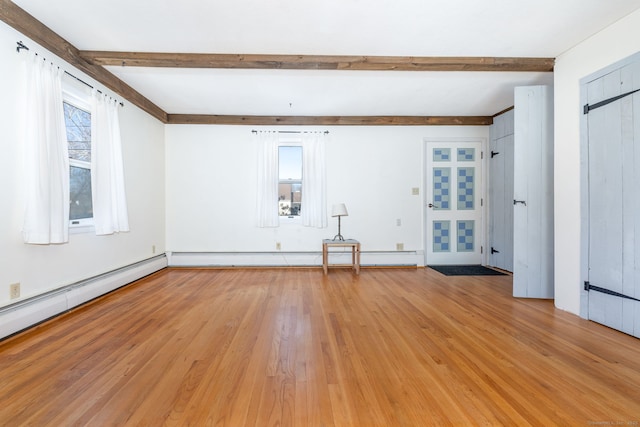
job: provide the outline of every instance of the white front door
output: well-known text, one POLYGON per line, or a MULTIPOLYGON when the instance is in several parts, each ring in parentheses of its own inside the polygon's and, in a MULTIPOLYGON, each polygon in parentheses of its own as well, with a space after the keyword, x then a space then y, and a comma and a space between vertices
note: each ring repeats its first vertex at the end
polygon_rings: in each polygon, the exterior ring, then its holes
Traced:
POLYGON ((483 227, 482 216, 482 142, 477 140, 470 141, 427 141, 425 145, 426 149, 425 168, 425 212, 426 218, 425 265, 458 264, 481 264, 483 227))

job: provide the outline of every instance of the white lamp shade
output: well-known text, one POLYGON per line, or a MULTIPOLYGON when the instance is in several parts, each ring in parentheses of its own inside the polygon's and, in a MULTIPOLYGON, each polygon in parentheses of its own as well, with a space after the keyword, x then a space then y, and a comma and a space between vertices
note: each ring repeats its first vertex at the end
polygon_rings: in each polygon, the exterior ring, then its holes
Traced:
POLYGON ((332 212, 331 216, 333 217, 340 216, 348 216, 346 205, 343 203, 340 204, 334 204, 332 207, 332 212))

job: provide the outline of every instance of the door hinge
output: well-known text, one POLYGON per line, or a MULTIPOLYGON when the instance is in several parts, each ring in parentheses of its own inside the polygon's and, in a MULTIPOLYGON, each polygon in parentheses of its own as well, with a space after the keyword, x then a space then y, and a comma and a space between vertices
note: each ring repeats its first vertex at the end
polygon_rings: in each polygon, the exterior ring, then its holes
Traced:
POLYGON ((482 197, 480 201, 481 203, 481 208, 483 205, 483 199, 482 197))
POLYGON ((585 104, 583 108, 583 114, 588 114, 592 110, 596 109, 609 104, 625 97, 633 94, 640 91, 640 88, 635 90, 631 91, 599 102, 591 105, 585 104))
POLYGON ((485 158, 484 157, 484 153, 485 152, 481 151, 481 159, 485 158))
POLYGON ((591 291, 591 290, 609 295, 622 298, 640 302, 640 299, 614 291, 610 289, 604 288, 597 286, 591 285, 589 281, 584 281, 584 290, 587 291, 591 291))
POLYGON ((481 246, 480 249, 480 253, 483 254, 483 246, 481 246))

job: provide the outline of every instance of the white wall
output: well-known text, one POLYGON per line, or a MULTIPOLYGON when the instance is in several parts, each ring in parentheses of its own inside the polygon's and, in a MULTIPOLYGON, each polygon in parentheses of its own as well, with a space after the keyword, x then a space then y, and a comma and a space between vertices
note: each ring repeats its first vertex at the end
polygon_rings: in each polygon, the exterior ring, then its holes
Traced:
POLYGON ((582 113, 579 80, 615 62, 640 51, 640 9, 559 56, 556 60, 554 76, 555 98, 555 229, 555 304, 559 308, 579 315, 580 305, 580 160, 580 118, 582 113))
POLYGON ((0 61, 2 73, 0 88, 2 99, 0 106, 0 206, 0 307, 17 301, 9 299, 9 284, 21 282, 21 300, 57 288, 152 257, 152 245, 156 245, 156 255, 165 251, 164 232, 165 215, 164 196, 164 125, 124 100, 125 105, 120 111, 126 188, 131 232, 99 237, 92 234, 71 234, 69 244, 55 245, 26 245, 21 241, 22 217, 24 209, 22 147, 18 136, 23 93, 21 83, 23 79, 22 64, 27 54, 15 52, 16 41, 21 40, 28 46, 88 83, 95 82, 37 45, 0 21, 0 61))
MULTIPOLYGON (((322 238, 332 238, 337 232, 337 219, 329 217, 329 227, 323 230, 284 224, 277 228, 260 228, 256 226, 256 182, 257 147, 250 127, 234 126, 168 125, 166 131, 167 179, 167 247, 169 251, 220 252, 273 252, 280 241, 283 251, 320 251, 322 238)), ((342 218, 342 234, 347 238, 355 238, 361 241, 363 251, 396 251, 396 243, 403 243, 406 251, 423 251, 423 152, 424 138, 443 137, 471 137, 488 139, 489 127, 363 127, 335 126, 312 129, 330 131, 326 150, 328 211, 333 203, 345 202, 350 215, 342 218), (411 194, 412 187, 420 188, 420 195, 411 194), (401 226, 397 226, 397 219, 401 220, 401 226)), ((289 127, 277 129, 300 130, 305 128, 289 127)))

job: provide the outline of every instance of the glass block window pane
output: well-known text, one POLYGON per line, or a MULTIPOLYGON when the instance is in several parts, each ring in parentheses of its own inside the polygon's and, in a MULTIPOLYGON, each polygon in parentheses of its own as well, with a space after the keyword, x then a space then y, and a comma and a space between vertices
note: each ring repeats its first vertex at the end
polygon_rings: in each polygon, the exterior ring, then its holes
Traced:
POLYGON ((450 161, 451 159, 451 152, 450 154, 451 149, 449 148, 434 148, 433 151, 433 161, 436 162, 450 161))
POLYGON ((447 220, 443 221, 433 221, 433 252, 450 252, 450 221, 447 220))
POLYGON ((475 148, 459 148, 457 151, 457 160, 460 161, 474 161, 475 159, 475 148))
POLYGON ((449 210, 451 206, 450 193, 450 181, 451 168, 445 167, 447 168, 433 168, 433 210, 449 210))
POLYGON ((474 252, 474 225, 475 221, 471 220, 461 220, 457 222, 457 252, 474 252))
POLYGON ((466 168, 457 168, 457 210, 474 210, 475 173, 475 168, 471 167, 466 168))

